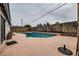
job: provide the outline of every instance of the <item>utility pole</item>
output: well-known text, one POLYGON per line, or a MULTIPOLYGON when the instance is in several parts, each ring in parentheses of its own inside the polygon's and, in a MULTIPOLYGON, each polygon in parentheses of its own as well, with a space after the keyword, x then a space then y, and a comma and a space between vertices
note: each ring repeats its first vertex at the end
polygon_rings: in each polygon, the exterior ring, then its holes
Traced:
POLYGON ((23 26, 23 19, 21 19, 21 26, 23 26))
POLYGON ((78 25, 77 30, 77 47, 76 52, 76 56, 79 56, 79 2, 77 5, 77 21, 78 25))

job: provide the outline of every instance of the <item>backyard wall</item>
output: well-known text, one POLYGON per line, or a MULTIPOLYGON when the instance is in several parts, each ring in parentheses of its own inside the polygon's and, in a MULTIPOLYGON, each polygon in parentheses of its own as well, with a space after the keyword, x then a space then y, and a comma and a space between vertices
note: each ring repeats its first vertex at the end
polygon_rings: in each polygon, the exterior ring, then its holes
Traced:
MULTIPOLYGON (((64 23, 54 24, 47 26, 35 27, 31 27, 31 30, 29 31, 36 31, 43 32, 53 32, 64 33, 68 33, 69 35, 69 33, 73 34, 73 32, 76 36, 77 32, 77 25, 78 27, 77 21, 72 21, 74 22, 68 22, 64 23)), ((12 26, 14 27, 11 27, 11 30, 14 32, 26 32, 30 30, 27 29, 29 28, 26 27, 21 27, 15 26, 17 27, 12 26)))
POLYGON ((74 22, 69 22, 56 24, 52 25, 52 31, 61 32, 66 32, 67 33, 68 32, 73 33, 77 33, 77 25, 78 27, 77 21, 72 21, 74 22), (54 30, 53 31, 53 29, 54 29, 54 30))
POLYGON ((35 30, 35 31, 39 31, 52 32, 65 33, 77 33, 77 25, 78 27, 77 21, 73 21, 73 22, 60 23, 49 25, 44 26, 40 27, 36 27, 35 30))
POLYGON ((28 28, 24 27, 17 27, 19 26, 15 27, 13 26, 12 28, 11 26, 11 31, 14 32, 27 32, 28 30, 28 28))

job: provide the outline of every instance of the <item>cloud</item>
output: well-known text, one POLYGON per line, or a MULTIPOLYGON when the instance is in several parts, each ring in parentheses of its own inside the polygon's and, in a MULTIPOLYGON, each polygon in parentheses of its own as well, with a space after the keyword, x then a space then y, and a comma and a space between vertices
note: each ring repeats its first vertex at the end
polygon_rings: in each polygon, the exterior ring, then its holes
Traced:
POLYGON ((21 19, 23 19, 24 26, 26 24, 31 24, 29 25, 35 26, 40 23, 44 24, 45 23, 50 22, 48 23, 53 24, 58 21, 61 23, 64 22, 75 21, 77 17, 77 13, 76 8, 77 7, 76 4, 71 3, 73 4, 67 4, 54 12, 53 12, 50 14, 32 23, 29 22, 33 20, 38 17, 39 17, 48 12, 55 8, 57 6, 61 4, 53 3, 54 4, 46 3, 20 3, 12 4, 11 2, 10 6, 10 10, 12 19, 12 24, 15 25, 21 25, 21 19), (44 11, 41 13, 38 12, 42 10, 47 7, 48 7, 45 11, 44 11), (49 7, 47 6, 51 6, 49 7))

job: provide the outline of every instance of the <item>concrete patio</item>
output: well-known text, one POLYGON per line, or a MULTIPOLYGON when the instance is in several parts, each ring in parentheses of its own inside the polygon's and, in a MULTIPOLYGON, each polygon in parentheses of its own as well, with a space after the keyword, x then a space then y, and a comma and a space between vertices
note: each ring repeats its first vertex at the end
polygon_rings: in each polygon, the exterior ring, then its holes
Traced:
POLYGON ((61 47, 65 44, 69 50, 70 49, 73 53, 73 56, 75 56, 76 51, 77 37, 62 36, 56 36, 49 38, 40 38, 42 39, 38 38, 28 38, 23 34, 17 33, 13 33, 16 35, 12 36, 12 39, 10 40, 13 40, 19 43, 15 44, 14 44, 6 47, 5 50, 4 50, 2 55, 11 56, 67 56, 63 54, 58 51, 58 47, 61 47))

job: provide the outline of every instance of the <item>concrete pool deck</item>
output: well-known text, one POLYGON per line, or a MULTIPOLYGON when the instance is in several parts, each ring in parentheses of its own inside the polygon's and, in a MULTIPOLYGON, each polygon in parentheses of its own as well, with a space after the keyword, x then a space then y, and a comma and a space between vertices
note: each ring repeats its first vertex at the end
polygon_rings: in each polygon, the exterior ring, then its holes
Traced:
POLYGON ((61 47, 65 44, 69 50, 70 49, 73 53, 73 56, 75 56, 76 51, 77 37, 62 36, 56 36, 49 38, 40 38, 42 39, 38 38, 27 38, 24 34, 14 33, 16 35, 12 36, 12 39, 10 40, 13 40, 19 43, 15 44, 5 47, 7 48, 2 52, 4 52, 3 55, 10 56, 67 56, 63 54, 58 51, 58 47, 61 47))

